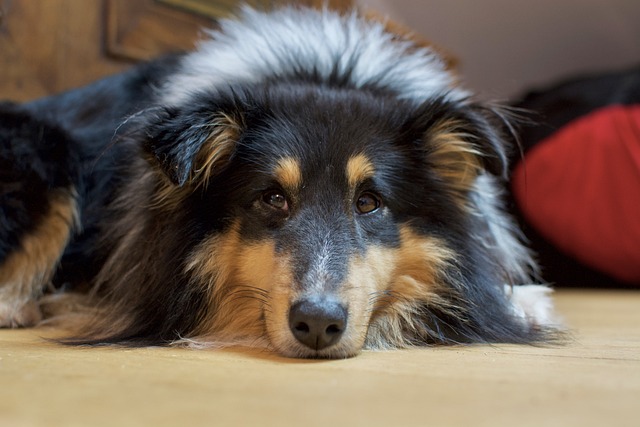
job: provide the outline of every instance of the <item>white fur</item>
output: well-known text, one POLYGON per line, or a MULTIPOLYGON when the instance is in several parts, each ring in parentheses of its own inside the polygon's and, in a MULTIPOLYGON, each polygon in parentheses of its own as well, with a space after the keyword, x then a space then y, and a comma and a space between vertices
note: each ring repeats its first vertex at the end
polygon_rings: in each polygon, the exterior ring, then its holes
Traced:
POLYGON ((485 174, 480 174, 477 179, 470 197, 475 206, 471 206, 472 214, 478 216, 488 228, 474 237, 480 241, 489 249, 503 267, 506 278, 512 283, 530 283, 533 277, 538 275, 537 265, 533 259, 531 251, 522 243, 522 233, 515 224, 511 217, 505 214, 502 209, 502 194, 495 177, 485 174))
POLYGON ((561 321, 555 317, 553 305, 553 301, 551 296, 552 290, 546 286, 538 285, 532 285, 510 286, 505 285, 505 292, 509 298, 512 305, 512 309, 514 314, 531 325, 538 326, 556 327, 561 324, 561 321))
POLYGON ((419 103, 444 93, 452 99, 460 99, 466 95, 464 91, 454 88, 454 82, 441 57, 431 49, 418 47, 409 41, 403 41, 386 31, 383 24, 366 20, 355 12, 345 16, 333 11, 288 7, 267 13, 244 7, 239 20, 222 20, 218 31, 209 31, 210 39, 201 42, 198 49, 184 58, 179 72, 170 79, 161 91, 161 101, 170 105, 179 105, 188 101, 193 94, 203 90, 218 90, 235 83, 253 83, 276 78, 289 78, 295 73, 316 73, 323 79, 327 80, 335 69, 343 77, 350 69, 349 84, 356 88, 370 86, 389 89, 400 99, 413 100, 419 103))

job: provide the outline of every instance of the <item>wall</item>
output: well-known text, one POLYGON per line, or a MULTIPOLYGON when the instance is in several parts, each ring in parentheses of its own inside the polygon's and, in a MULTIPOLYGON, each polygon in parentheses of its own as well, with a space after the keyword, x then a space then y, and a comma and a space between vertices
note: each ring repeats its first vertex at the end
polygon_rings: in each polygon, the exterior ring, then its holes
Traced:
POLYGON ((411 27, 424 36, 448 49, 460 59, 462 73, 470 87, 481 92, 485 97, 498 98, 513 97, 525 89, 545 84, 570 75, 616 69, 640 64, 640 0, 537 0, 533 1, 505 0, 358 0, 361 6, 375 9, 411 27))

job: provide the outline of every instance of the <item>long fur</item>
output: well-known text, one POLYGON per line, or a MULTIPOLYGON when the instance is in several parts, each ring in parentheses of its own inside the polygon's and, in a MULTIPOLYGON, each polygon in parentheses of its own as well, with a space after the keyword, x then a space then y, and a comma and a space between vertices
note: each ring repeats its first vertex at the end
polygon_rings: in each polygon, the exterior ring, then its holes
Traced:
POLYGON ((287 7, 266 13, 246 8, 238 19, 223 21, 193 53, 160 59, 83 88, 19 106, 4 104, 0 129, 1 159, 28 177, 34 160, 68 172, 58 181, 45 174, 36 175, 37 188, 14 187, 15 176, 1 178, 2 209, 8 219, 0 227, 0 325, 32 325, 41 319, 36 304, 76 331, 65 342, 82 343, 227 345, 234 344, 267 345, 283 355, 298 357, 348 357, 365 348, 394 348, 443 343, 496 342, 532 343, 550 340, 556 330, 547 288, 535 284, 536 266, 512 220, 504 211, 501 188, 506 177, 509 140, 503 112, 478 101, 459 85, 438 53, 356 14, 287 7), (39 231, 62 211, 66 227, 53 238, 39 231), (28 254, 29 241, 45 239, 50 256, 28 254), (65 146, 62 158, 52 158, 40 148, 55 141, 65 146), (15 279, 16 258, 33 273, 30 279, 15 279), (32 212, 30 199, 41 198, 50 208, 32 212), (71 308, 74 296, 80 295, 89 312, 71 308), (16 140, 33 149, 28 158, 21 156, 16 140), (40 298, 49 281, 56 290, 40 298))

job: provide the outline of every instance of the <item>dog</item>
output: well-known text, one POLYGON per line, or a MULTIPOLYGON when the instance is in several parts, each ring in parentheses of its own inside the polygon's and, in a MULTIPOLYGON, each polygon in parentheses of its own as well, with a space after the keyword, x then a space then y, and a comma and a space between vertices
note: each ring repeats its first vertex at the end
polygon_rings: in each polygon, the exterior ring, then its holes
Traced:
POLYGON ((71 331, 61 342, 83 344, 227 346, 236 345, 265 346, 286 357, 351 358, 363 349, 389 349, 456 343, 540 343, 552 339, 556 329, 549 287, 536 284, 537 265, 504 207, 502 188, 507 175, 512 128, 507 110, 480 101, 463 88, 438 52, 355 12, 349 13, 286 7, 266 12, 245 8, 237 19, 224 20, 193 52, 164 57, 76 90, 22 104, 6 102, 0 106, 0 324, 5 327, 33 326, 57 319, 71 331))

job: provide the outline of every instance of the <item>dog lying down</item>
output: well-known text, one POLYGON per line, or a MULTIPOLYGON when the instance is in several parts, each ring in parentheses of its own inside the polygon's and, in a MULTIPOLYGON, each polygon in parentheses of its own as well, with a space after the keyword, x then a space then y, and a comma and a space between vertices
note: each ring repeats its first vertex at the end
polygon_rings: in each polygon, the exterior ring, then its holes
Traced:
POLYGON ((0 104, 0 324, 5 327, 31 326, 55 320, 73 331, 62 342, 84 344, 233 346, 266 346, 289 357, 338 358, 354 356, 362 349, 386 349, 438 344, 486 342, 541 343, 556 336, 548 287, 533 285, 537 267, 510 218, 504 213, 501 190, 507 171, 509 124, 503 110, 480 102, 458 85, 438 53, 359 15, 287 7, 265 13, 246 8, 238 20, 226 20, 194 52, 160 59, 73 91, 23 104, 0 104))

